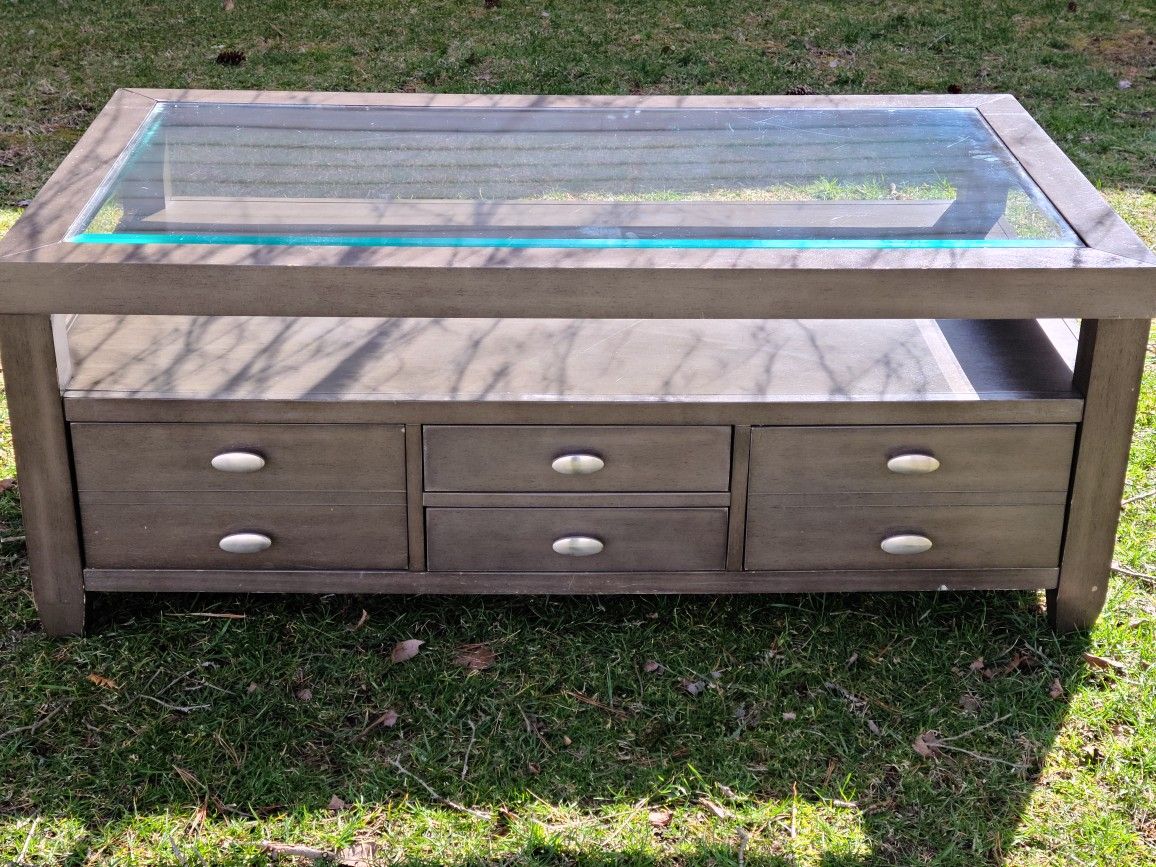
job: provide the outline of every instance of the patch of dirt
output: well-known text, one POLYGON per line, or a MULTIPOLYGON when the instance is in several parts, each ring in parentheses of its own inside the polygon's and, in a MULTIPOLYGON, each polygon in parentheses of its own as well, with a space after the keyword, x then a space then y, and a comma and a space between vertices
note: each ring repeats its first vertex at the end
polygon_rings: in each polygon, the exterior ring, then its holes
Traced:
POLYGON ((1080 51, 1102 61, 1111 68, 1114 73, 1125 78, 1136 78, 1142 75, 1156 76, 1156 36, 1143 29, 1133 29, 1106 36, 1095 35, 1084 40, 1077 46, 1080 51))

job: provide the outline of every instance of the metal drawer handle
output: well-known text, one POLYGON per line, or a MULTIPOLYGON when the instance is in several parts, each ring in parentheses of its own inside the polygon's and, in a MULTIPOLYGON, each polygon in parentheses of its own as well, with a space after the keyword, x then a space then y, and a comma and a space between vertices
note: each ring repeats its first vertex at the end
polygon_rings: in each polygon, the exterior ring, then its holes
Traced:
POLYGON ((887 537, 881 542, 880 547, 884 552, 895 555, 910 555, 922 553, 930 550, 933 546, 932 540, 925 536, 916 534, 903 534, 887 537))
POLYGON ((551 466, 555 472, 565 475, 588 475, 602 470, 605 465, 604 460, 597 455, 588 453, 574 453, 562 455, 554 459, 551 466))
POLYGON ((553 541, 552 548, 555 553, 562 555, 578 557, 591 556, 600 553, 604 548, 603 542, 596 538, 587 536, 566 536, 553 541))
POLYGON ((230 473, 250 473, 259 471, 265 466, 266 462, 263 456, 255 452, 245 451, 232 451, 218 454, 213 458, 211 463, 213 468, 220 471, 230 473))
POLYGON ((940 462, 932 455, 924 453, 905 453, 890 458, 887 462, 887 469, 894 473, 908 475, 926 474, 936 471, 940 466, 940 462))
POLYGON ((259 553, 271 547, 272 539, 268 536, 260 533, 250 532, 241 532, 227 535, 220 539, 219 546, 223 551, 236 554, 248 554, 259 553))

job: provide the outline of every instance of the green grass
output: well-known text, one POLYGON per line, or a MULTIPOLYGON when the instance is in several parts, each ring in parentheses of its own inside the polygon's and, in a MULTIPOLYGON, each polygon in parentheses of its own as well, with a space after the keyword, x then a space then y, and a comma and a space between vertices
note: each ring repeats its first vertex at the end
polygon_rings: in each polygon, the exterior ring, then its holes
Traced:
MULTIPOLYGON (((1046 629, 1035 594, 789 596, 744 598, 402 599, 210 596, 104 598, 90 638, 51 642, 38 632, 20 542, 2 541, 0 556, 0 859, 37 864, 267 864, 260 840, 307 844, 329 851, 372 840, 383 863, 410 865, 1009 865, 1156 864, 1156 639, 1156 580, 1115 577, 1104 616, 1090 636, 1055 637, 1046 629), (487 641, 499 654, 492 670, 468 673, 452 661, 458 646, 487 641), (911 743, 933 728, 967 751, 924 759, 911 743), (428 642, 415 660, 393 665, 389 648, 411 636, 428 642), (1032 662, 988 679, 969 667, 980 656, 996 671, 1019 653, 1032 662), (1122 675, 1086 667, 1084 650, 1122 661, 1122 675), (361 732, 387 708, 399 713, 397 726, 361 732), (696 697, 679 687, 683 677, 711 684, 696 697), (417 779, 480 816, 433 798, 417 779)), ((591 93, 1012 91, 1151 244, 1156 243, 1153 9, 1140 1, 871 2, 503 3, 287 2, 187 3, 6 0, 0 20, 0 232, 12 222, 116 86, 591 93), (223 46, 248 52, 240 68, 213 63, 223 46)), ((1156 363, 1149 359, 1126 496, 1156 488, 1156 363)), ((1156 574, 1156 497, 1126 507, 1116 557, 1127 569, 1156 574)), ((0 496, 0 541, 21 535, 15 493, 0 496)), ((0 437, 0 478, 13 474, 7 426, 0 437)))

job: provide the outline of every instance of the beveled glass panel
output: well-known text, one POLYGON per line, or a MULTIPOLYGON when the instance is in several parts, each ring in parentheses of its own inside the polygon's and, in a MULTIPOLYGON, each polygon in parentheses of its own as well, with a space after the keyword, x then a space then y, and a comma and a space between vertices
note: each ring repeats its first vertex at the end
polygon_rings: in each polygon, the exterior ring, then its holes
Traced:
POLYGON ((171 102, 159 103, 71 234, 76 242, 381 246, 583 247, 896 247, 1076 246, 1081 242, 975 109, 825 109, 368 107, 171 102))

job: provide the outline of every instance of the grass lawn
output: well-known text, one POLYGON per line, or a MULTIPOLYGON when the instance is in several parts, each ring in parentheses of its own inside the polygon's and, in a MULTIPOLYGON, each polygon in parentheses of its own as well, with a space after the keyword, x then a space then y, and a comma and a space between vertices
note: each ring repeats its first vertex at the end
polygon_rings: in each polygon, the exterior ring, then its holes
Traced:
MULTIPOLYGON (((26 581, 16 490, 0 496, 0 864, 270 864, 263 842, 316 848, 348 863, 487 865, 1123 865, 1156 864, 1156 600, 1156 578, 1115 576, 1105 615, 1090 635, 1058 638, 1047 630, 1036 594, 531 599, 283 597, 113 597, 99 600, 92 637, 53 642, 40 634, 26 581), (497 656, 483 671, 459 665, 461 646, 483 643, 497 656), (932 729, 951 739, 937 756, 922 756, 912 743, 932 729), (390 649, 407 638, 426 642, 414 659, 393 663, 390 649), (1088 666, 1085 651, 1120 662, 1119 670, 1088 666)), ((0 24, 0 231, 10 224, 117 86, 573 93, 1014 91, 1148 242, 1156 244, 1156 9, 1142 0, 1018 0, 770 3, 717 0, 564 3, 520 0, 367 0, 171 3, 142 0, 3 0, 0 24), (216 65, 222 48, 246 52, 242 66, 216 65)), ((1156 496, 1126 506, 1116 558, 1130 571, 1156 575, 1156 496)), ((1156 362, 1149 358, 1126 497, 1156 489, 1156 362)), ((6 424, 0 437, 0 479, 14 472, 6 424)))

